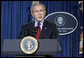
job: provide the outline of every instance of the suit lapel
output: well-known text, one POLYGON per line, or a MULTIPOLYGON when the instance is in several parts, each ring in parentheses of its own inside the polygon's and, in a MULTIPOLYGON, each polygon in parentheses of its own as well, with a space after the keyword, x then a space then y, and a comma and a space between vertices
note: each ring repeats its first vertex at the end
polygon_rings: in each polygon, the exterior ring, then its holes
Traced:
POLYGON ((29 32, 30 36, 32 36, 34 27, 34 21, 29 24, 31 25, 27 27, 30 27, 29 32))
MULTIPOLYGON (((47 21, 44 21, 42 29, 40 36, 40 39, 43 39, 45 34, 46 37, 46 34, 49 28, 48 27, 47 21)), ((34 22, 35 24, 34 20, 31 24, 30 32, 31 31, 32 31, 31 34, 31 36, 34 28, 34 22)))
POLYGON ((40 38, 43 38, 43 35, 45 35, 48 28, 46 21, 44 21, 42 30, 40 36, 40 38))

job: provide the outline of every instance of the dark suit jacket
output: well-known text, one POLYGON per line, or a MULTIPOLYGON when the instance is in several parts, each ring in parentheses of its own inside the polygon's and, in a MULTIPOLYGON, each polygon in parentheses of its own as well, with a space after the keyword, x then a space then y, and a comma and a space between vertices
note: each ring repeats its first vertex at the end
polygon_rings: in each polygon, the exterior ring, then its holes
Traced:
MULTIPOLYGON (((40 39, 54 39, 59 38, 59 35, 58 30, 55 24, 53 23, 47 22, 49 21, 44 20, 43 27, 41 32, 40 39)), ((34 22, 35 21, 31 22, 22 26, 21 31, 19 35, 18 39, 21 39, 26 36, 32 36, 34 27, 34 22)))

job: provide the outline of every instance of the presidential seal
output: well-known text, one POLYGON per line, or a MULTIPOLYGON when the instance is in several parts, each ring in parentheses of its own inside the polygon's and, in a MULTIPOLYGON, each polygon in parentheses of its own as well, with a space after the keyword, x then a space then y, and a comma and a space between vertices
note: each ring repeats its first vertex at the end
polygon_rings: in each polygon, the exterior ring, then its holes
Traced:
POLYGON ((28 36, 26 37, 25 37, 21 40, 20 47, 22 51, 26 54, 31 54, 35 53, 38 48, 38 42, 34 37, 28 36))
POLYGON ((63 26, 65 24, 66 20, 64 16, 62 15, 58 15, 60 16, 56 16, 54 20, 56 25, 59 26, 63 26))

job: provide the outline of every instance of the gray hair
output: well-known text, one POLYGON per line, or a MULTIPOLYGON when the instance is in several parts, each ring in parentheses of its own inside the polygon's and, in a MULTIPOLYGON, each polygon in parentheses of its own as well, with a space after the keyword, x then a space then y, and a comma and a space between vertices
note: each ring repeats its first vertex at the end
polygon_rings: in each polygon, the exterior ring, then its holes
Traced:
POLYGON ((32 4, 32 5, 30 9, 31 13, 33 12, 33 7, 36 6, 42 5, 44 8, 45 11, 45 5, 41 3, 36 3, 32 4))

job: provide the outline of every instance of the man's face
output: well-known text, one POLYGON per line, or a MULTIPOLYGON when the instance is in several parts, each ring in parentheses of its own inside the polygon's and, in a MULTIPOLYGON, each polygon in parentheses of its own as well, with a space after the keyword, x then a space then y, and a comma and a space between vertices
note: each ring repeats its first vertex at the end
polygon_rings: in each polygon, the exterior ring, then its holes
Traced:
POLYGON ((33 16, 35 20, 40 21, 42 21, 44 18, 45 14, 45 10, 43 6, 41 5, 37 6, 34 6, 33 9, 32 16, 33 16))

